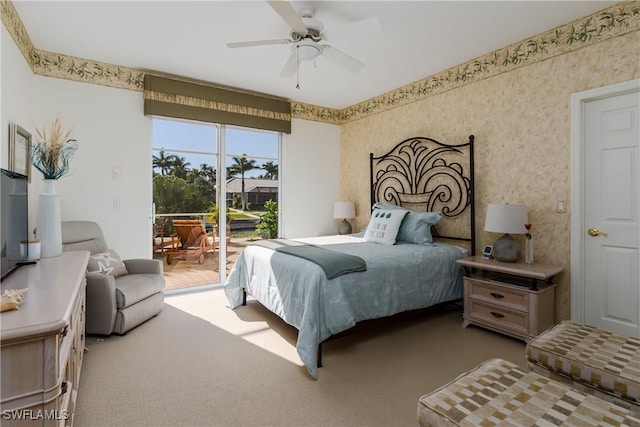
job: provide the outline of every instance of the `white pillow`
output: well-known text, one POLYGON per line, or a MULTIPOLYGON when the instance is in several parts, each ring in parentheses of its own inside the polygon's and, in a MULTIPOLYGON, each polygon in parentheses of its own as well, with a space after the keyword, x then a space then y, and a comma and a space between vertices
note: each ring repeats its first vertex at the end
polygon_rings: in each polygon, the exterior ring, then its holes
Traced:
POLYGON ((94 255, 90 257, 87 267, 87 273, 92 274, 99 274, 117 276, 128 274, 128 272, 125 265, 117 253, 113 250, 109 248, 108 252, 100 253, 94 255))
POLYGON ((408 213, 408 211, 397 209, 393 209, 385 210, 377 209, 372 212, 371 218, 366 230, 363 240, 369 242, 391 245, 395 244, 397 235, 404 216, 408 213))

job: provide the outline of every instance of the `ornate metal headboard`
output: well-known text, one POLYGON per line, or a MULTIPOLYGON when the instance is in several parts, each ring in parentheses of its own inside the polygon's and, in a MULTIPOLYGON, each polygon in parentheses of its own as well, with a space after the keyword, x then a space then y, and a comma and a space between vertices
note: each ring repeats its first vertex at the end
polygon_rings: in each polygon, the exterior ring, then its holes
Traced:
POLYGON ((397 205, 418 212, 440 211, 444 219, 432 231, 433 235, 442 239, 469 241, 471 253, 475 255, 475 218, 473 178, 474 174, 474 157, 473 150, 474 136, 470 134, 468 143, 457 145, 448 145, 430 138, 422 137, 409 138, 396 145, 391 151, 379 157, 370 154, 371 205, 381 202, 397 205), (447 218, 456 220, 452 221, 443 221, 447 218))

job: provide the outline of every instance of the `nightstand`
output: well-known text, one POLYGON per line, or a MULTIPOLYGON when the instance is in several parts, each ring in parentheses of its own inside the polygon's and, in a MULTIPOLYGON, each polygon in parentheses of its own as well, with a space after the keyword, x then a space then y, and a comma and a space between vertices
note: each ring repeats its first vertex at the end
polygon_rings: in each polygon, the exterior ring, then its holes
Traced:
POLYGON ((520 339, 528 342, 555 324, 555 285, 552 278, 564 269, 559 266, 538 263, 528 264, 522 262, 506 263, 480 256, 473 256, 457 260, 458 264, 464 266, 466 273, 464 280, 464 302, 463 327, 473 324, 520 339))

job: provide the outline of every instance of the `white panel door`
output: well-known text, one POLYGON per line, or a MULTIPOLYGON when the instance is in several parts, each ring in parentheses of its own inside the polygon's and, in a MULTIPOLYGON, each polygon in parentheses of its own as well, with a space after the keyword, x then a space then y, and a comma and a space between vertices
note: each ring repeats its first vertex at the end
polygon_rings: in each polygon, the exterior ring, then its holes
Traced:
POLYGON ((640 337, 640 280, 639 269, 640 259, 639 244, 640 238, 639 215, 640 202, 639 143, 639 108, 640 92, 635 92, 587 102, 584 111, 585 147, 584 202, 584 224, 585 242, 584 274, 585 286, 584 291, 585 323, 634 337, 640 337))

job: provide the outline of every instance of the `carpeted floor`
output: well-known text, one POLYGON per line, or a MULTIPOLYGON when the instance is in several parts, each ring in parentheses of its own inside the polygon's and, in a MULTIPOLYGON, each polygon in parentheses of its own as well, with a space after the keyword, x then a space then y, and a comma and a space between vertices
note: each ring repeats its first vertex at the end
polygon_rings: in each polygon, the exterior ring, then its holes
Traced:
POLYGON ((225 307, 226 301, 222 288, 169 296, 160 315, 123 336, 113 336, 103 339, 87 336, 87 351, 83 365, 75 421, 76 426, 415 426, 418 398, 489 358, 501 357, 525 366, 525 343, 473 326, 462 329, 462 310, 458 304, 435 311, 421 311, 359 324, 346 334, 323 345, 323 366, 316 381, 308 375, 295 350, 296 331, 251 299, 247 306, 231 310, 225 307))

